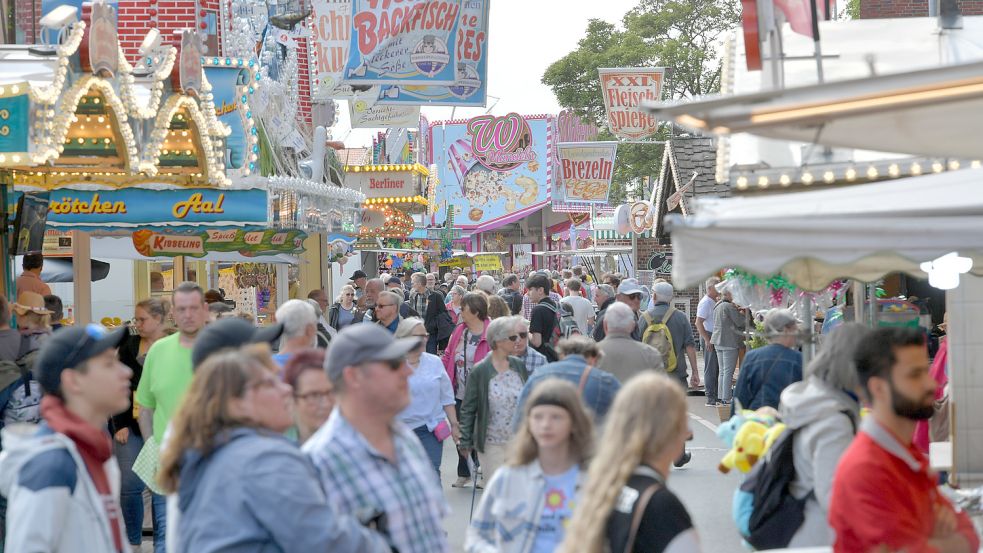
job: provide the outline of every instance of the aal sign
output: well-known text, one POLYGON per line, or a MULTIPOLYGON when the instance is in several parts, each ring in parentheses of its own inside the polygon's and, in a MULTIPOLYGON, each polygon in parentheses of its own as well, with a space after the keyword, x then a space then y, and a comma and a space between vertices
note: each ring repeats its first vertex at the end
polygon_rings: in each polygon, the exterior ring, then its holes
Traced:
POLYGON ((618 142, 576 142, 556 144, 559 161, 559 174, 562 185, 564 201, 583 203, 607 203, 613 172, 618 142))
POLYGON ((664 74, 664 68, 599 68, 598 72, 610 130, 617 137, 627 140, 641 140, 653 136, 658 130, 658 121, 653 115, 642 112, 639 108, 642 101, 657 101, 661 99, 664 74))

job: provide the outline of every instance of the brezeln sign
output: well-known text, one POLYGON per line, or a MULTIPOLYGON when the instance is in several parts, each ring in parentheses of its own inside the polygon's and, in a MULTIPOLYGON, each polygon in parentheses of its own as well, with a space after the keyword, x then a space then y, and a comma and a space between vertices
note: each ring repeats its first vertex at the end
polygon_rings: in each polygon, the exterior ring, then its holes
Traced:
POLYGON ((600 204, 607 203, 612 180, 618 142, 574 142, 557 144, 557 154, 559 162, 559 175, 565 202, 588 203, 600 204))

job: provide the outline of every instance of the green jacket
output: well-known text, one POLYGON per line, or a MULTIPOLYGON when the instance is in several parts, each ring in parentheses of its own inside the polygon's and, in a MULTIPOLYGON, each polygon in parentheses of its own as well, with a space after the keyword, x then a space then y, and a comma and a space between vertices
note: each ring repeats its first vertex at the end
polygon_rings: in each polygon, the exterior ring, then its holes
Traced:
MULTIPOLYGON (((488 355, 480 362, 474 366, 468 378, 460 413, 461 437, 460 446, 466 448, 473 448, 483 453, 489 416, 489 402, 488 398, 490 381, 498 374, 492 363, 492 356, 488 355)), ((528 378, 528 373, 523 361, 515 357, 509 357, 510 370, 516 371, 524 383, 528 378)))

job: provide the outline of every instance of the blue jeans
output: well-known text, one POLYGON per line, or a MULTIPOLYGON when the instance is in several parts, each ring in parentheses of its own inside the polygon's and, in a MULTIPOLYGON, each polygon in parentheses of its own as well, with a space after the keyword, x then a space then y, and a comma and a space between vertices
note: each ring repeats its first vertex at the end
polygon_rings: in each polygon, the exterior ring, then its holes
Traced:
POLYGON ((128 542, 132 545, 140 545, 142 541, 142 531, 144 510, 143 495, 145 484, 133 471, 132 466, 144 443, 141 436, 130 429, 129 437, 126 444, 120 444, 114 437, 112 442, 121 472, 121 483, 120 504, 126 528, 128 542))
POLYGON ((152 513, 154 520, 154 553, 166 553, 166 546, 165 542, 166 530, 166 496, 151 493, 151 501, 152 513))
POLYGON ((718 362, 716 349, 708 352, 708 346, 712 344, 705 343, 701 338, 701 345, 703 349, 704 365, 704 375, 705 395, 708 403, 718 401, 718 362))
POLYGON ((733 377, 738 359, 739 352, 738 348, 732 348, 714 347, 718 354, 719 372, 718 391, 721 402, 728 403, 732 400, 733 390, 732 385, 733 377))
POLYGON ((440 482, 440 468, 443 451, 443 442, 437 440, 433 433, 429 431, 426 425, 422 425, 413 429, 429 458, 437 474, 437 481, 440 482))

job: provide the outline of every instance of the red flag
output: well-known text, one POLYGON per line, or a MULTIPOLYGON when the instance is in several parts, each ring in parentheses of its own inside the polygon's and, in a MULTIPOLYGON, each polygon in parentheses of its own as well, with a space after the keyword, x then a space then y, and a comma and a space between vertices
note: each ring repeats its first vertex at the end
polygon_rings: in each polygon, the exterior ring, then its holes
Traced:
POLYGON ((774 5, 783 12, 793 32, 814 38, 812 16, 810 0, 774 0, 774 5))

